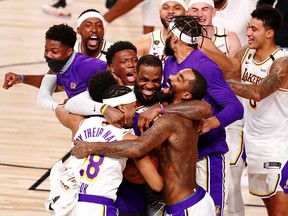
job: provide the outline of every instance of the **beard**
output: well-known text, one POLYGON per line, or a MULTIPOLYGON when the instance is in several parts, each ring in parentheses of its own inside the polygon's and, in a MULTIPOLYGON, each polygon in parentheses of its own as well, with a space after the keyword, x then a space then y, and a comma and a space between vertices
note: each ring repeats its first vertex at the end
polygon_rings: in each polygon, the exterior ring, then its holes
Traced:
POLYGON ((158 93, 157 96, 160 102, 168 102, 168 104, 172 103, 173 101, 174 95, 175 97, 175 92, 163 93, 162 91, 158 93))
POLYGON ((162 24, 165 29, 168 29, 169 25, 169 23, 167 23, 165 19, 161 18, 160 19, 162 24))
POLYGON ((164 53, 166 56, 173 56, 174 54, 174 52, 171 46, 171 42, 172 38, 171 36, 167 38, 165 42, 164 53))
POLYGON ((145 98, 142 93, 140 88, 135 82, 134 87, 134 92, 138 102, 142 105, 146 105, 145 106, 159 102, 158 95, 158 94, 162 92, 161 91, 160 89, 156 90, 153 96, 149 98, 145 98))

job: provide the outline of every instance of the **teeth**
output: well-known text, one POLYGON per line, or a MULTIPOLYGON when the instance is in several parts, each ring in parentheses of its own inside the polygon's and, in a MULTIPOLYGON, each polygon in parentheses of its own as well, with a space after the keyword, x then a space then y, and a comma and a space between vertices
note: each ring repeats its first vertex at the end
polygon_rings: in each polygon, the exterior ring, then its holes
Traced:
POLYGON ((152 95, 154 91, 147 90, 143 90, 143 93, 146 95, 152 95))
POLYGON ((95 36, 91 36, 90 39, 97 39, 99 37, 95 36))

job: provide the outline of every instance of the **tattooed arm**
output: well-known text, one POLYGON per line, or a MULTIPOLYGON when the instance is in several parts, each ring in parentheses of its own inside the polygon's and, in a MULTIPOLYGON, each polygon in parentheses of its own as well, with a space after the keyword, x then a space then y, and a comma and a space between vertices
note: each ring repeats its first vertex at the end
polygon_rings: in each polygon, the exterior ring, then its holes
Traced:
POLYGON ((73 154, 78 158, 84 158, 91 154, 95 154, 116 157, 128 157, 126 158, 140 157, 154 148, 158 146, 168 139, 174 131, 174 129, 171 125, 171 121, 168 115, 170 114, 166 114, 158 118, 155 122, 151 128, 146 131, 138 138, 134 140, 125 140, 114 142, 110 142, 108 146, 107 143, 97 142, 87 142, 76 140, 74 140, 75 145, 72 150, 72 154, 73 154))
POLYGON ((261 83, 259 85, 251 84, 244 84, 238 83, 232 80, 227 81, 230 86, 236 95, 243 97, 243 98, 252 99, 256 101, 260 101, 265 98, 267 97, 276 91, 280 88, 288 89, 288 58, 287 56, 275 60, 271 66, 269 71, 269 75, 263 79, 261 83))
POLYGON ((186 118, 188 118, 192 120, 200 120, 207 117, 211 116, 212 112, 212 108, 211 105, 206 102, 202 100, 189 100, 191 101, 187 101, 177 104, 170 104, 166 106, 162 106, 165 108, 162 111, 161 107, 159 105, 155 105, 143 112, 139 114, 138 125, 139 129, 141 133, 146 129, 150 127, 150 123, 163 111, 166 113, 174 114, 178 114, 186 118))
POLYGON ((233 58, 230 59, 232 64, 232 70, 228 71, 224 71, 222 70, 223 75, 226 81, 227 80, 233 79, 240 82, 241 78, 241 67, 242 59, 246 50, 248 47, 249 46, 245 46, 238 50, 238 51, 233 58))

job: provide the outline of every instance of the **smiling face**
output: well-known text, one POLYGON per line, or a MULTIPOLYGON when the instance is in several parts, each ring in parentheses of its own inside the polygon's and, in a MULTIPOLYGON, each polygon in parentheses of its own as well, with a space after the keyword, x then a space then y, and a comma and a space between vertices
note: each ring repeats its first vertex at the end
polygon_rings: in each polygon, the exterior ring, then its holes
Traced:
POLYGON ((109 65, 113 73, 121 79, 124 85, 133 86, 136 78, 136 67, 138 59, 136 54, 135 51, 128 49, 127 49, 116 52, 113 58, 111 64, 109 65))
POLYGON ((185 15, 186 12, 182 5, 180 3, 173 1, 167 1, 161 6, 160 11, 160 19, 163 26, 167 29, 171 20, 175 17, 173 16, 185 15))
POLYGON ((256 49, 258 49, 262 47, 266 43, 266 39, 271 33, 272 30, 268 30, 263 26, 263 22, 262 21, 255 18, 253 18, 249 21, 247 30, 248 44, 249 48, 256 49))
POLYGON ((90 18, 85 19, 77 30, 78 34, 81 35, 82 41, 82 45, 84 49, 88 52, 93 52, 100 51, 104 35, 104 27, 102 21, 98 18, 94 17, 90 17, 90 18))
POLYGON ((195 76, 192 70, 190 69, 184 69, 180 71, 175 75, 174 76, 170 76, 168 81, 169 87, 169 91, 167 88, 166 91, 167 92, 164 96, 168 101, 169 102, 173 102, 174 104, 182 102, 185 98, 186 100, 192 98, 192 96, 190 92, 189 92, 191 84, 191 81, 195 79, 195 76))
POLYGON ((216 10, 210 6, 210 5, 206 3, 199 2, 197 3, 192 4, 188 11, 188 14, 192 16, 200 18, 199 19, 199 23, 202 25, 212 25, 212 17, 216 16, 215 15, 216 10))
POLYGON ((160 66, 151 66, 143 64, 142 64, 139 69, 137 76, 137 78, 135 84, 134 91, 136 95, 139 105, 147 105, 152 104, 158 102, 158 99, 157 95, 161 90, 162 71, 160 66))

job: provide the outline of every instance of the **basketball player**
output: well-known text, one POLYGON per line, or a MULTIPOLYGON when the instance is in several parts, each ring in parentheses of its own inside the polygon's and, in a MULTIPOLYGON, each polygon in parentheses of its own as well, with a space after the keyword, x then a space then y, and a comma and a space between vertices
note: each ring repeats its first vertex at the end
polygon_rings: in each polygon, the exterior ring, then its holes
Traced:
POLYGON ((235 121, 242 118, 243 114, 243 107, 224 79, 220 69, 215 62, 210 59, 202 52, 198 48, 198 39, 202 36, 201 26, 193 16, 179 16, 169 23, 170 34, 165 43, 165 51, 169 56, 165 62, 163 85, 166 86, 169 76, 177 74, 178 70, 189 67, 192 67, 200 71, 206 79, 208 84, 208 90, 204 100, 212 105, 214 112, 212 116, 201 121, 200 130, 204 134, 199 137, 198 148, 199 158, 197 164, 197 183, 210 193, 215 203, 217 215, 222 215, 225 202, 226 176, 227 169, 229 168, 225 157, 228 150, 225 133, 225 127, 235 121))
MULTIPOLYGON (((104 38, 104 30, 105 28, 104 23, 104 19, 100 12, 94 9, 87 9, 80 14, 77 21, 77 32, 81 37, 81 41, 75 44, 74 49, 78 52, 82 53, 84 55, 94 57, 106 62, 106 58, 105 54, 107 50, 111 45, 111 42, 106 41, 104 38)), ((5 74, 3 89, 8 89, 16 84, 22 83, 30 85, 35 87, 40 88, 41 83, 44 76, 44 74, 40 75, 26 75, 20 74, 9 72, 5 74)))
MULTIPOLYGON (((244 150, 244 145, 242 141, 243 125, 243 119, 234 122, 226 127, 225 126, 226 134, 226 141, 229 147, 229 158, 230 168, 228 174, 229 178, 227 202, 229 216, 233 212, 237 212, 239 216, 242 215, 238 212, 243 211, 243 216, 244 216, 244 203, 242 199, 241 193, 240 182, 242 171, 244 166, 244 162, 241 157, 244 150), (237 204, 234 203, 235 196, 239 196, 237 204), (241 171, 237 173, 238 165, 240 166, 241 171), (235 169, 238 176, 234 177, 235 169), (238 173, 241 175, 239 179, 238 173)), ((204 26, 205 30, 205 34, 213 41, 217 48, 227 55, 227 57, 232 58, 241 47, 240 41, 237 35, 233 32, 228 29, 221 26, 214 26, 212 20, 217 14, 214 4, 213 0, 190 0, 188 10, 188 14, 195 16, 199 18, 199 23, 204 26)))
MULTIPOLYGON (((248 24, 247 34, 248 38, 248 46, 243 47, 232 60, 234 70, 228 74, 224 74, 227 79, 232 78, 243 83, 258 84, 267 76, 269 69, 274 60, 281 57, 286 56, 286 53, 274 43, 275 34, 280 27, 282 18, 278 10, 266 5, 257 7, 251 14, 252 17, 248 24)), ((268 213, 271 214, 277 209, 282 209, 272 201, 277 199, 277 182, 274 178, 270 179, 270 175, 275 175, 281 171, 277 167, 271 170, 269 166, 259 169, 257 167, 261 162, 261 158, 265 157, 265 153, 259 155, 259 160, 255 164, 254 151, 258 151, 265 152, 265 146, 263 146, 265 142, 269 142, 268 139, 263 140, 262 145, 260 141, 254 144, 253 140, 260 134, 256 128, 263 126, 260 122, 255 125, 255 119, 259 117, 261 108, 263 103, 259 103, 254 100, 243 99, 243 103, 245 111, 244 120, 244 140, 247 159, 249 190, 252 194, 256 195, 262 198, 266 206, 268 213), (276 186, 272 189, 269 185, 276 186), (262 190, 264 186, 267 190, 262 190)), ((269 155, 274 151, 269 150, 269 155)), ((271 130, 270 134, 274 132, 269 126, 271 130)), ((270 118, 271 123, 274 122, 270 118)))
POLYGON ((152 54, 156 56, 163 62, 165 61, 166 56, 164 53, 165 40, 166 40, 168 33, 168 27, 169 23, 175 15, 176 16, 181 15, 185 15, 187 6, 184 0, 162 0, 161 3, 159 12, 162 25, 162 28, 154 31, 148 34, 146 34, 138 38, 133 41, 133 43, 137 48, 139 58, 140 57, 147 54, 152 54))
MULTIPOLYGON (((186 1, 182 0, 172 0, 174 1, 166 0, 162 0, 160 7, 160 16, 161 22, 163 26, 160 30, 145 35, 133 41, 133 42, 137 48, 139 57, 146 54, 152 54, 158 56, 162 60, 163 64, 166 58, 166 54, 164 52, 165 42, 168 36, 168 31, 169 33, 168 27, 171 20, 176 16, 185 15, 187 7, 186 1)), ((199 42, 202 51, 206 54, 217 63, 222 70, 226 70, 231 71, 231 64, 227 57, 217 48, 211 40, 202 38, 199 42)))
MULTIPOLYGON (((185 213, 191 215, 215 215, 215 209, 211 198, 196 182, 197 141, 198 137, 198 121, 185 118, 175 114, 169 114, 165 113, 154 122, 153 126, 146 131, 136 140, 115 142, 115 145, 104 146, 102 142, 92 143, 74 141, 76 145, 71 151, 78 157, 83 157, 91 152, 113 156, 140 156, 146 152, 150 151, 155 147, 159 163, 159 171, 163 177, 164 183, 163 195, 166 205, 165 214, 174 215, 181 215, 185 213)), ((197 71, 193 69, 184 69, 174 76, 171 76, 169 80, 170 85, 170 89, 166 95, 171 100, 173 104, 177 104, 187 100, 200 100, 206 93, 207 84, 205 78, 197 71)))
MULTIPOLYGON (((126 162, 126 158, 112 158, 94 155, 90 155, 85 161, 80 160, 80 161, 72 156, 69 163, 71 165, 70 169, 76 169, 75 174, 76 180, 80 186, 79 196, 78 201, 71 214, 80 215, 86 215, 92 212, 98 215, 103 214, 103 204, 107 215, 118 215, 118 211, 114 203, 116 199, 116 192, 122 180, 122 172, 124 169, 126 162), (81 164, 80 168, 77 173, 77 167, 73 167, 73 164, 80 164, 81 164), (111 182, 109 183, 109 178, 111 182)), ((120 140, 130 130, 117 128, 107 123, 103 117, 95 116, 82 121, 78 130, 75 135, 75 139, 86 140, 97 140, 107 142, 114 140, 120 140)), ((122 126, 129 129, 132 125, 132 121, 136 108, 136 98, 130 88, 123 86, 111 86, 104 95, 103 102, 113 107, 118 107, 119 110, 124 113, 126 123, 122 126)), ((70 114, 66 111, 58 107, 56 113, 65 123, 64 124, 74 130, 75 126, 80 122, 75 121, 74 115, 70 114)), ((96 78, 89 82, 89 90, 94 100, 95 95, 90 88, 92 86, 92 90, 95 90, 94 84, 100 82, 96 78)), ((148 171, 146 166, 146 173, 157 173, 157 170, 149 164, 146 158, 145 163, 143 161, 140 163, 150 167, 148 171)), ((155 177, 159 182, 160 186, 156 185, 158 192, 163 187, 162 178, 157 174, 152 177, 155 181, 155 177)), ((56 207, 56 213, 58 208, 57 200, 51 207, 56 207)), ((102 74, 107 77, 107 73, 106 71, 102 74)), ((111 73, 110 79, 114 79, 111 73)), ((156 188, 152 186, 154 190, 156 188)))
POLYGON ((217 48, 221 50, 224 53, 230 58, 234 56, 241 46, 239 39, 235 33, 235 32, 229 30, 220 26, 214 26, 212 22, 212 18, 216 15, 216 11, 213 0, 190 0, 189 4, 188 5, 188 15, 194 16, 199 18, 199 22, 205 29, 206 30, 204 34, 213 41, 217 48))
POLYGON ((238 37, 240 40, 241 46, 243 46, 247 44, 247 39, 246 35, 247 23, 250 19, 250 15, 252 11, 256 8, 256 4, 258 0, 243 0, 239 1, 235 0, 213 0, 215 4, 216 11, 216 15, 213 17, 212 21, 215 26, 220 26, 228 29, 231 31, 235 32, 238 37))

